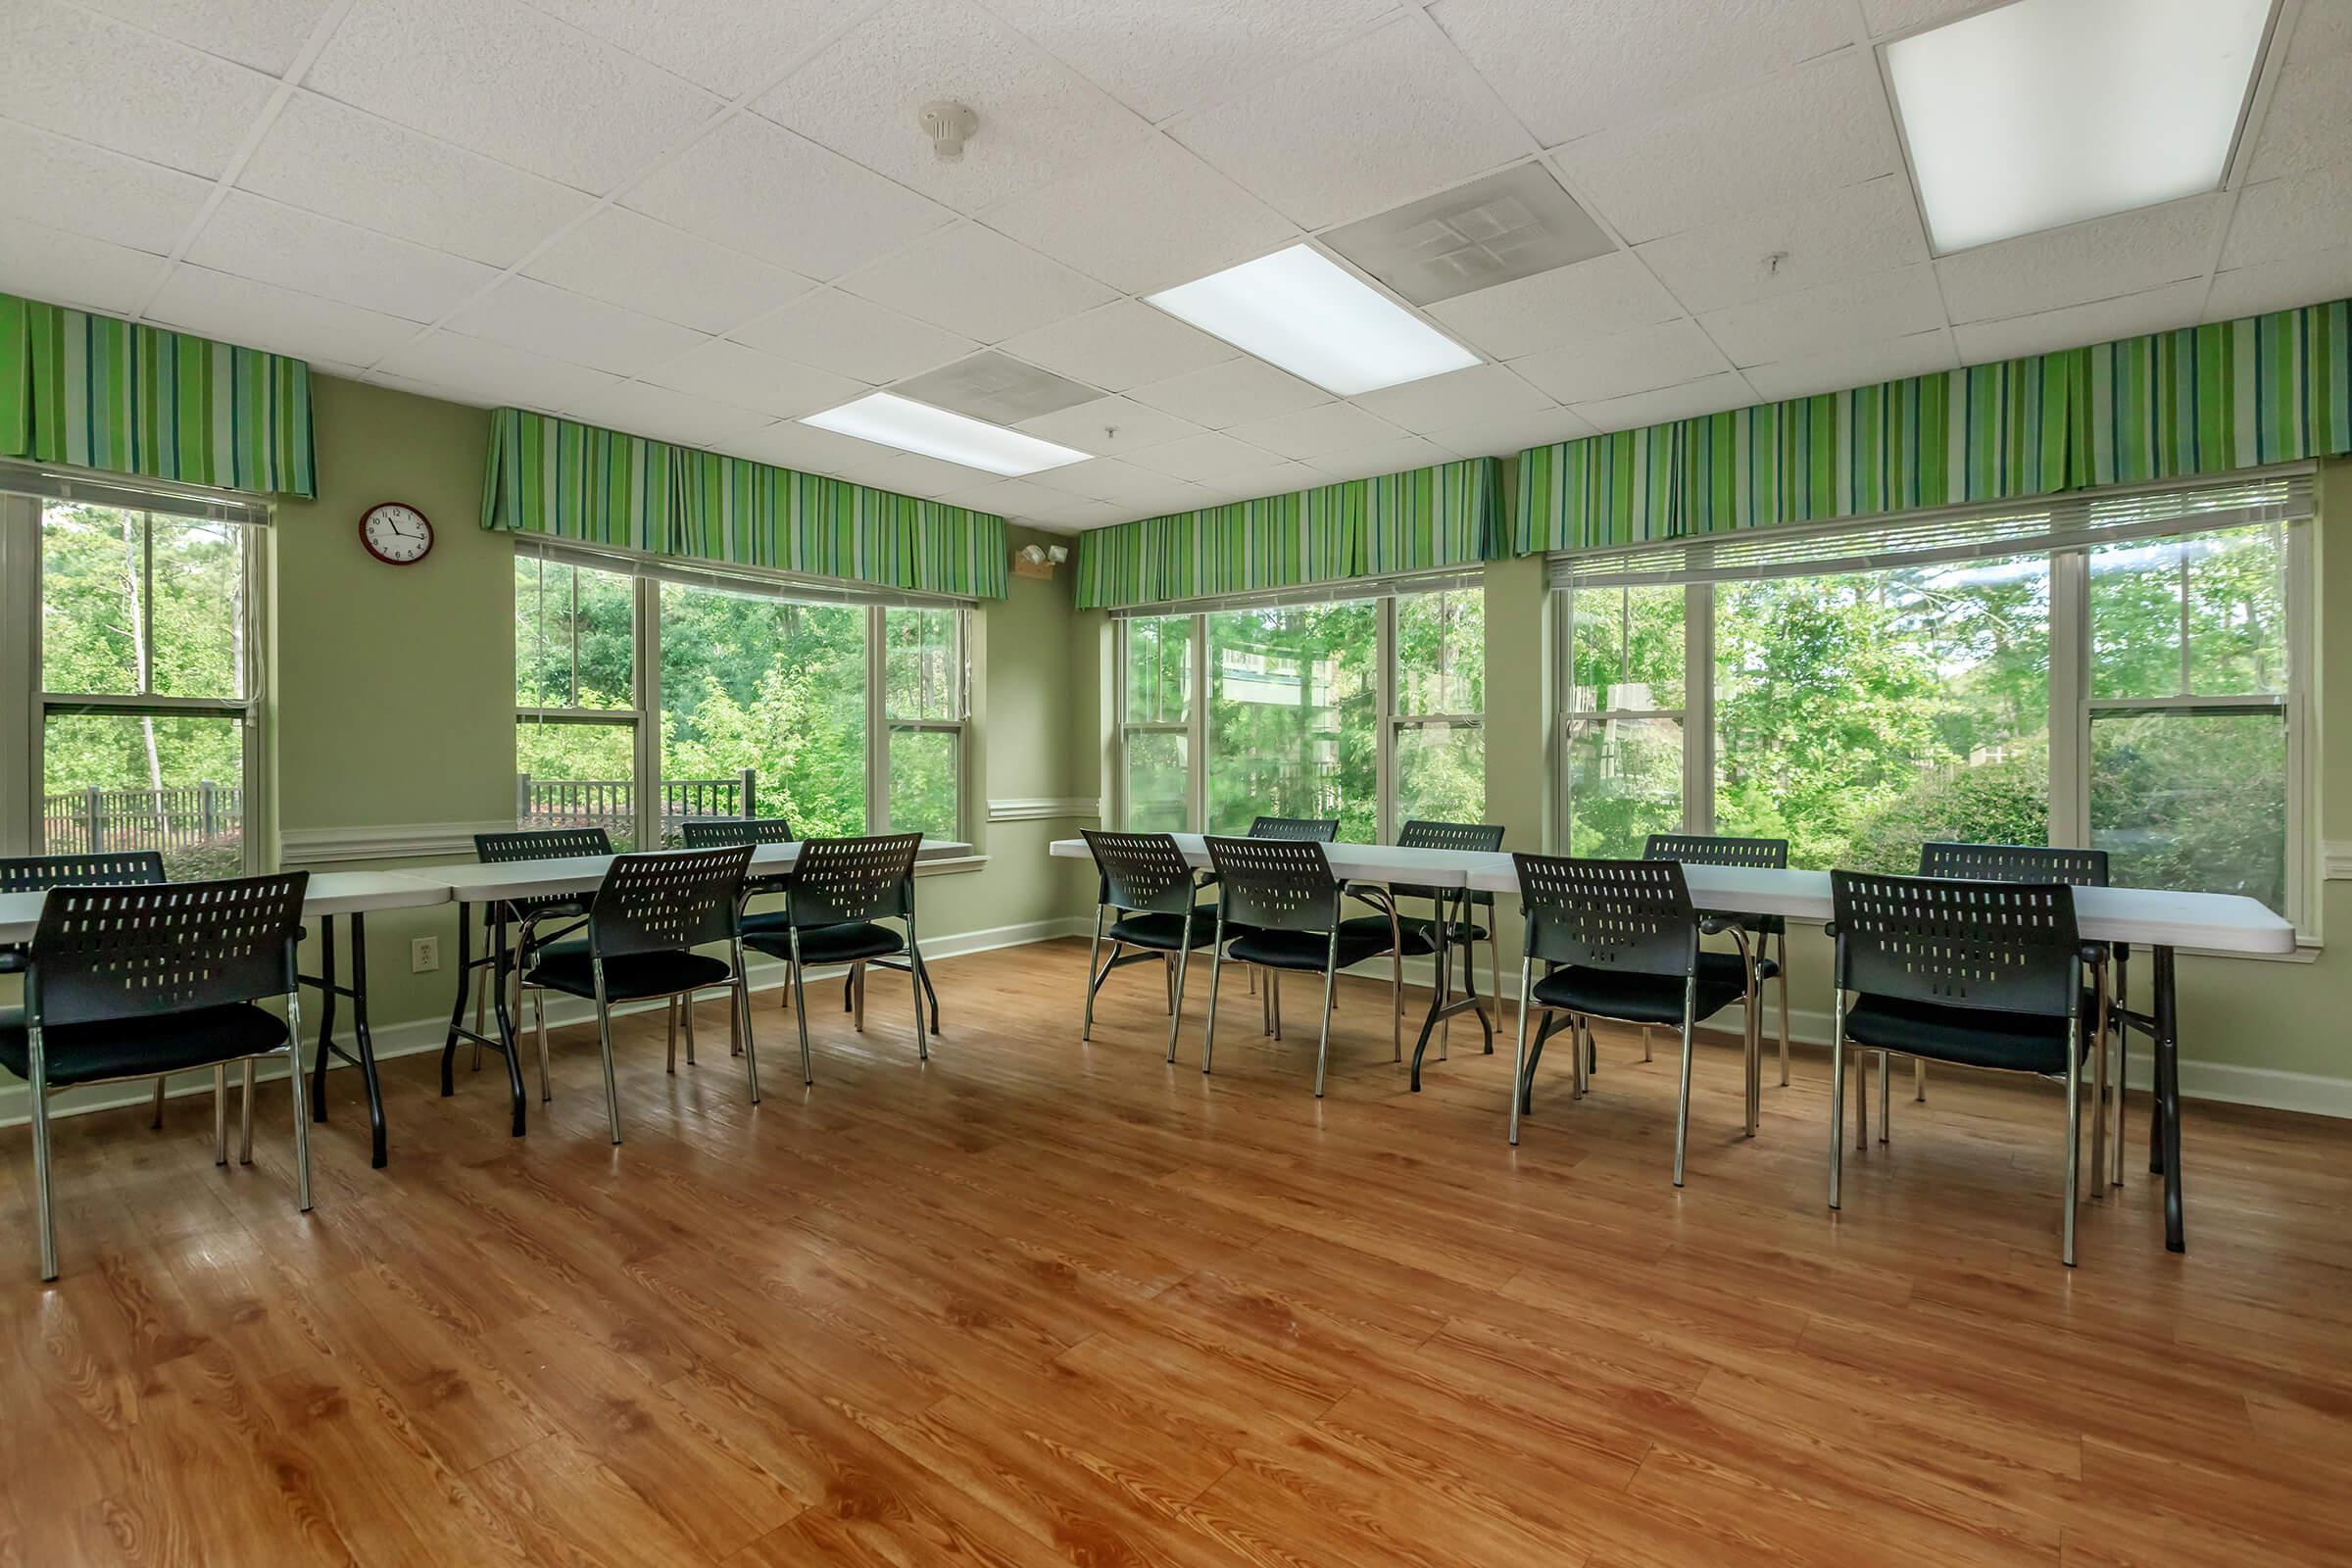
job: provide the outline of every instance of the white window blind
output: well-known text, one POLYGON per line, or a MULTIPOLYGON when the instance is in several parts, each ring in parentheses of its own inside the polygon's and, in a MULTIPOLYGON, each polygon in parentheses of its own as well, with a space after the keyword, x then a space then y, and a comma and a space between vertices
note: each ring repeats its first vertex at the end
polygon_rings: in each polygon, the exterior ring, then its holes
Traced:
POLYGON ((1485 583, 1482 569, 1448 569, 1372 577, 1357 577, 1262 591, 1116 608, 1111 612, 1113 619, 1148 618, 1227 611, 1309 606, 1384 598, 1406 594, 1478 588, 1485 583))
POLYGON ((650 555, 530 535, 516 535, 517 554, 581 564, 677 586, 813 603, 910 609, 976 609, 978 600, 873 587, 830 578, 803 576, 759 568, 650 555))

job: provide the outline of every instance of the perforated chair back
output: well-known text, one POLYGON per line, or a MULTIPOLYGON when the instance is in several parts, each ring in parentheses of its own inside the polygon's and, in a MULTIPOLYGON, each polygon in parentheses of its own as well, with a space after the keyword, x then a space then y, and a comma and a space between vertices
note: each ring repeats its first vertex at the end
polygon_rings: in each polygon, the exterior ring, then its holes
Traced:
POLYGON ((1788 864, 1788 841, 1784 839, 1706 835, 1652 833, 1646 837, 1642 858, 1646 860, 1673 860, 1695 864, 1784 870, 1788 864))
POLYGON ((791 842, 795 836, 789 819, 780 817, 755 819, 739 818, 689 819, 681 824, 683 845, 690 850, 743 844, 753 845, 791 842))
POLYGON ((1307 841, 1326 843, 1336 842, 1340 824, 1339 819, 1315 819, 1260 815, 1254 818, 1249 832, 1250 837, 1259 839, 1307 841))
POLYGON ((1973 881, 1905 877, 1838 870, 1832 872, 1837 952, 1835 980, 1839 989, 1905 1001, 2051 1017, 2066 1017, 2080 994, 2075 965, 2080 946, 2072 886, 2063 883, 1973 881))
POLYGON ((137 851, 66 854, 0 858, 0 893, 46 891, 52 887, 151 885, 166 882, 167 876, 160 851, 137 851))
POLYGON ((1527 957, 1629 974, 1690 976, 1698 964, 1699 925, 1679 861, 1563 858, 1514 853, 1525 921, 1527 957))
POLYGON ((592 955, 605 958, 644 953, 670 952, 732 940, 752 847, 743 845, 712 849, 641 852, 615 857, 589 907, 589 938, 592 955))
POLYGON ((903 916, 912 908, 912 870, 923 836, 918 833, 807 840, 803 845, 788 891, 787 917, 792 924, 805 928, 903 916))
MULTIPOLYGON (((1400 827, 1396 842, 1398 847, 1435 849, 1494 854, 1501 849, 1506 829, 1500 824, 1466 823, 1425 819, 1409 819, 1400 827)), ((1394 890, 1399 897, 1439 898, 1440 889, 1416 886, 1397 886, 1394 890)), ((1472 891, 1469 896, 1471 904, 1484 907, 1493 906, 1493 892, 1472 891)))
POLYGON ((1341 890, 1320 841, 1303 839, 1208 837, 1205 842, 1218 882, 1221 916, 1228 924, 1240 923, 1265 930, 1327 932, 1339 920, 1341 890))
POLYGON ((1172 835, 1163 833, 1134 833, 1082 830, 1102 876, 1099 902, 1124 910, 1185 914, 1197 901, 1194 872, 1172 835))
POLYGON ((1919 875, 1924 877, 2097 886, 2109 886, 2109 858, 2105 850, 1931 841, 1922 844, 1919 875))
POLYGON ((612 854, 612 849, 607 829, 598 827, 520 830, 474 835, 477 858, 483 864, 612 854))
POLYGON ((150 1017, 287 994, 295 988, 295 951, 309 872, 202 882, 61 887, 49 890, 31 945, 32 966, 26 977, 26 1012, 46 1027, 150 1017))

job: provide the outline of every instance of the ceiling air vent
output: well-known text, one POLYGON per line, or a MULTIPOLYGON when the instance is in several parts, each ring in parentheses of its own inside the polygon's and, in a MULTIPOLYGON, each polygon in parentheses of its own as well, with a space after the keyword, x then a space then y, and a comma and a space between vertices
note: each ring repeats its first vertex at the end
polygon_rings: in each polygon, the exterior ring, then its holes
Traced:
POLYGON ((1529 163, 1323 233, 1320 241, 1411 304, 1423 306, 1584 261, 1615 249, 1613 244, 1541 163, 1529 163))
POLYGON ((891 390, 901 396, 1004 426, 1106 396, 1102 390, 1036 368, 997 350, 984 350, 893 386, 891 390))

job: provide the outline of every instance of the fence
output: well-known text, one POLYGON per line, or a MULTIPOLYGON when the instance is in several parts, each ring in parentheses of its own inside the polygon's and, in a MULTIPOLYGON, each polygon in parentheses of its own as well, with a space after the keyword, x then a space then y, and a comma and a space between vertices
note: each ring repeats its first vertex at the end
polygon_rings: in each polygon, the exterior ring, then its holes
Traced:
MULTIPOLYGON (((636 818, 636 787, 631 780, 551 780, 516 774, 516 812, 518 824, 527 828, 603 826, 620 843, 629 840, 636 818)), ((708 817, 752 817, 758 814, 757 771, 747 768, 735 777, 715 779, 665 779, 661 782, 661 825, 663 841, 672 839, 679 824, 686 819, 708 817)))
POLYGON ((86 789, 43 795, 41 848, 51 854, 151 850, 162 852, 174 878, 236 875, 243 860, 242 788, 202 781, 196 785, 156 789, 86 789))

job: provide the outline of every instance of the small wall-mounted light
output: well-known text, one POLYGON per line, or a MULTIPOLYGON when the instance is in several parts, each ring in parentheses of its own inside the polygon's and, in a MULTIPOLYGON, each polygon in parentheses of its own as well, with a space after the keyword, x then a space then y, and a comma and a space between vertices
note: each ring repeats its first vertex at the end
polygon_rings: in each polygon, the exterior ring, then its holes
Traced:
POLYGON ((1057 546, 1047 547, 1031 543, 1014 552, 1011 563, 1013 574, 1017 576, 1049 579, 1053 577, 1054 567, 1068 559, 1067 547, 1057 546))

